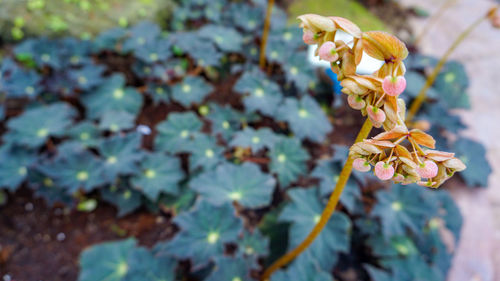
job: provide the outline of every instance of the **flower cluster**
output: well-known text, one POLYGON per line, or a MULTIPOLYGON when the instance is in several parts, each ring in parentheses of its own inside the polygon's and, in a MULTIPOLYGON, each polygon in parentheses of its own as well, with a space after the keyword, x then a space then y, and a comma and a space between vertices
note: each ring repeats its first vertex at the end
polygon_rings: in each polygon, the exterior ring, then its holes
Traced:
POLYGON ((363 32, 353 23, 346 19, 338 17, 327 17, 311 14, 299 16, 304 33, 302 38, 307 45, 318 45, 316 52, 320 59, 330 62, 332 70, 336 73, 343 87, 342 92, 348 95, 347 99, 348 103, 353 109, 360 110, 363 116, 368 116, 375 127, 383 127, 385 132, 374 137, 355 144, 350 148, 350 156, 354 159, 353 166, 356 170, 368 172, 373 164, 375 175, 382 180, 392 180, 397 183, 407 184, 416 182, 421 185, 432 187, 437 187, 456 172, 465 169, 465 165, 451 153, 433 150, 435 146, 435 140, 431 136, 418 129, 409 130, 405 124, 406 106, 403 100, 398 97, 406 87, 404 59, 409 55, 405 44, 395 37, 387 33, 378 31, 363 32), (364 54, 384 62, 380 69, 370 75, 360 75, 355 72, 364 54), (352 36, 351 43, 335 39, 338 31, 344 32, 352 36))

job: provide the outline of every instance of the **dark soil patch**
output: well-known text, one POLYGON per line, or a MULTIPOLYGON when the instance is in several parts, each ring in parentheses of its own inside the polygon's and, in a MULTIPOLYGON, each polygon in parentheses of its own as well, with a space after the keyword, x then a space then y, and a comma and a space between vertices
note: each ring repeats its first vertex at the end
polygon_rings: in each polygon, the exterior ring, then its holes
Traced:
POLYGON ((60 206, 50 207, 41 199, 35 199, 27 188, 23 188, 10 196, 7 204, 0 208, 0 276, 10 275, 10 279, 3 280, 28 281, 65 281, 77 279, 79 254, 88 246, 105 241, 121 239, 127 236, 135 236, 141 245, 150 247, 158 241, 167 239, 173 236, 176 230, 169 217, 162 214, 156 215, 144 210, 139 211, 123 218, 116 218, 117 211, 113 207, 105 203, 99 202, 99 207, 91 213, 80 212, 60 206))

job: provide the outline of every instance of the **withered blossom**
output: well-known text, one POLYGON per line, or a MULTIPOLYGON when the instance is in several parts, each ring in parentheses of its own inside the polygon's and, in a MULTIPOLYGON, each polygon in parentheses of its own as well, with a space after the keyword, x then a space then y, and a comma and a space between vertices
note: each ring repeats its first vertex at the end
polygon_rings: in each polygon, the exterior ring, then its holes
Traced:
POLYGON ((463 171, 467 167, 451 153, 433 150, 435 146, 435 139, 420 129, 409 130, 405 124, 406 106, 403 100, 399 96, 407 86, 404 76, 406 69, 403 61, 408 55, 408 51, 404 43, 392 35, 384 32, 376 31, 363 32, 354 24, 346 19, 338 17, 325 17, 313 14, 307 14, 299 17, 304 33, 303 38, 306 44, 318 45, 316 53, 321 59, 331 63, 331 68, 337 75, 340 82, 343 87, 342 92, 348 95, 347 102, 353 109, 360 110, 363 116, 368 116, 375 127, 382 127, 386 131, 370 139, 366 139, 353 145, 350 149, 350 156, 354 158, 353 167, 358 170, 364 172, 370 171, 373 165, 375 175, 382 180, 392 180, 396 183, 406 184, 415 183, 425 186, 436 188, 458 171, 463 171), (360 75, 356 73, 356 67, 360 63, 363 53, 384 62, 381 68, 371 75, 360 75), (341 40, 335 40, 335 34, 339 29, 353 36, 353 42, 345 42, 341 40))

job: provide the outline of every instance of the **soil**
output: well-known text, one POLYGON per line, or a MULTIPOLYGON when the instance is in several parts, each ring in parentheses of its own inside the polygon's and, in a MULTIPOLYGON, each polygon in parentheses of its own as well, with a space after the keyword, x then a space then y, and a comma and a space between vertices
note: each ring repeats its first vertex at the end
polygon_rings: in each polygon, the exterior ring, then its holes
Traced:
POLYGON ((88 246, 105 241, 121 239, 125 237, 133 236, 144 246, 152 246, 157 241, 168 239, 174 235, 176 230, 168 214, 153 214, 145 210, 141 210, 123 218, 117 218, 115 208, 103 202, 99 202, 99 207, 90 213, 76 211, 60 205, 52 207, 47 206, 44 200, 35 198, 29 188, 22 188, 9 196, 8 203, 0 208, 0 274, 4 280, 21 281, 65 281, 77 279, 79 254, 88 246))

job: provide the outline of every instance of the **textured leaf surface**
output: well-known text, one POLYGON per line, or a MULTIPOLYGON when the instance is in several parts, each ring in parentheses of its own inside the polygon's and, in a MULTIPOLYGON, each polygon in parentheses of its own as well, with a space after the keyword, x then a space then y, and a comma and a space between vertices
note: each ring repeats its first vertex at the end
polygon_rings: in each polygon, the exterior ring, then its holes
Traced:
POLYGON ((179 214, 173 221, 180 226, 181 230, 171 241, 158 244, 157 249, 158 256, 171 255, 184 259, 188 258, 192 260, 194 268, 198 268, 204 265, 210 260, 224 255, 224 243, 235 242, 242 229, 242 222, 235 216, 233 208, 230 204, 226 204, 216 207, 204 201, 200 201, 191 212, 179 214))
POLYGON ((124 111, 134 115, 136 115, 141 107, 143 102, 142 97, 134 88, 129 87, 125 87, 125 77, 121 74, 114 74, 108 78, 96 89, 82 96, 82 101, 87 111, 88 118, 95 119, 100 118, 103 114, 109 111, 124 111))
POLYGON ((242 41, 243 41, 242 37, 235 29, 227 27, 220 25, 204 25, 198 32, 202 38, 205 38, 213 41, 222 51, 231 52, 237 52, 241 51, 242 45, 242 41))
POLYGON ((73 118, 76 114, 76 111, 68 105, 63 103, 57 103, 47 106, 42 106, 28 110, 21 115, 10 120, 7 125, 10 131, 4 136, 4 141, 36 148, 42 145, 51 136, 58 136, 62 135, 71 123, 73 118))
MULTIPOLYGON (((317 195, 317 189, 313 188, 306 189, 296 188, 287 192, 292 202, 285 207, 280 215, 279 220, 292 223, 290 230, 289 250, 293 249, 307 236, 319 219, 324 208, 324 204, 322 204, 317 195)), ((349 251, 350 240, 349 231, 351 227, 351 223, 348 217, 342 213, 336 211, 330 219, 327 225, 311 245, 306 251, 317 260, 323 270, 330 271, 332 267, 337 261, 336 253, 349 251)))
POLYGON ((0 152, 0 159, 3 159, 0 162, 0 188, 6 188, 11 191, 16 190, 21 183, 27 178, 28 172, 29 167, 35 162, 36 156, 34 152, 18 149, 12 148, 7 150, 0 152))
POLYGON ((205 81, 202 77, 194 76, 187 76, 183 81, 177 84, 172 87, 172 99, 178 102, 184 106, 188 107, 193 104, 200 104, 203 100, 209 93, 213 91, 213 87, 205 81))
POLYGON ((268 128, 264 128, 256 130, 248 127, 243 130, 236 133, 230 143, 230 146, 235 147, 241 147, 245 148, 250 147, 254 153, 259 151, 264 148, 271 148, 278 139, 278 137, 272 130, 268 128))
POLYGON ((327 133, 328 133, 332 130, 332 126, 324 113, 316 101, 306 94, 302 99, 298 100, 290 98, 286 99, 283 105, 279 107, 277 114, 278 119, 286 121, 295 135, 301 139, 309 139, 318 142, 322 142, 325 138, 327 133))
POLYGON ((169 193, 174 195, 178 193, 179 185, 180 180, 184 178, 184 173, 181 168, 179 159, 161 154, 148 154, 140 163, 140 171, 139 175, 133 176, 131 182, 134 187, 144 193, 150 200, 155 201, 161 192, 169 193))
POLYGON ((468 168, 459 173, 464 180, 467 185, 472 187, 476 186, 480 186, 485 187, 488 185, 488 178, 492 171, 492 169, 486 157, 486 152, 485 147, 481 144, 475 141, 465 138, 460 138, 454 143, 453 148, 456 153, 456 157, 460 159, 468 168))
POLYGON ((233 164, 225 163, 220 165, 213 171, 207 171, 191 181, 190 186, 204 197, 208 201, 216 205, 220 205, 229 202, 235 201, 247 208, 255 208, 264 206, 269 204, 271 200, 271 196, 275 186, 276 182, 272 176, 262 173, 256 165, 251 163, 245 163, 239 166, 233 164))
POLYGON ((272 172, 277 174, 281 187, 285 187, 292 182, 298 179, 300 175, 307 173, 306 161, 309 159, 308 153, 302 148, 300 143, 297 139, 281 138, 272 148, 269 153, 271 159, 270 168, 272 172))
POLYGON ((193 139, 193 135, 200 131, 202 123, 194 113, 190 112, 184 113, 173 113, 169 114, 168 119, 158 124, 156 128, 158 132, 158 134, 155 139, 155 149, 161 151, 165 151, 173 153, 187 151, 188 148, 193 139))

